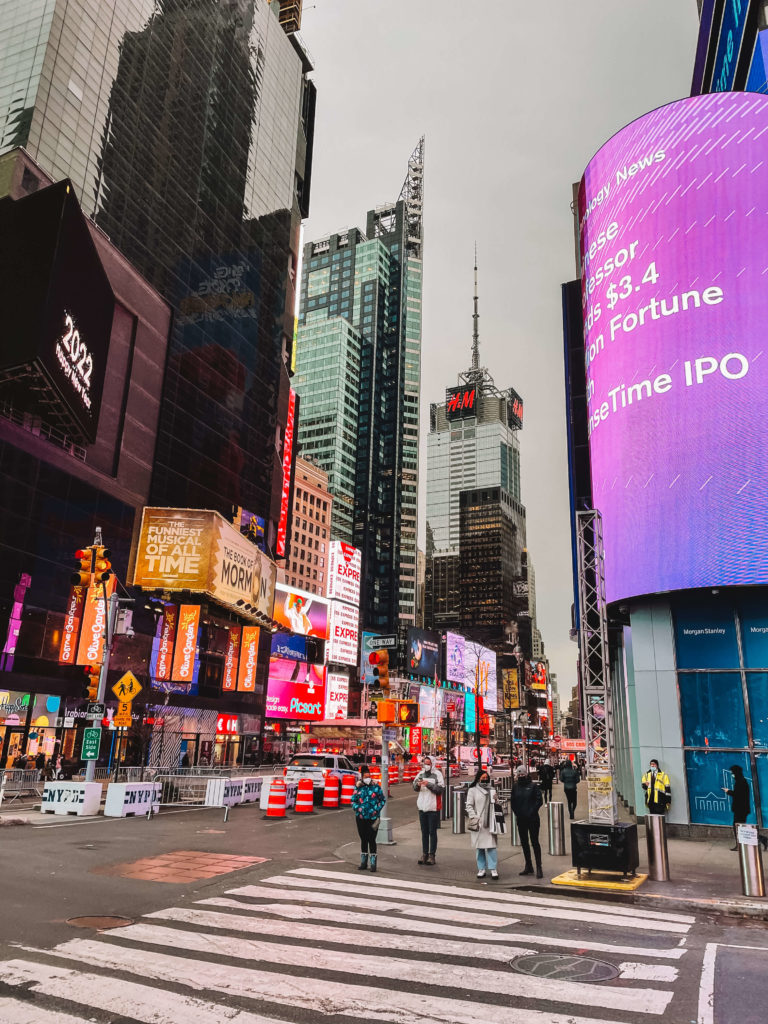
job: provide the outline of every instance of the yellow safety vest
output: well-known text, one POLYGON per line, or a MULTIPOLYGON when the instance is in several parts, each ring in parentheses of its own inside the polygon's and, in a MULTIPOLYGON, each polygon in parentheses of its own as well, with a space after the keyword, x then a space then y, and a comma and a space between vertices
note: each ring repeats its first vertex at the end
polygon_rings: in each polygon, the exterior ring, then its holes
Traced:
MULTIPOLYGON (((667 803, 671 799, 670 792, 670 780, 668 775, 659 769, 656 774, 653 797, 654 802, 659 803, 667 803)), ((646 787, 645 792, 645 799, 647 805, 651 802, 651 781, 652 773, 649 769, 642 777, 642 784, 646 787)))

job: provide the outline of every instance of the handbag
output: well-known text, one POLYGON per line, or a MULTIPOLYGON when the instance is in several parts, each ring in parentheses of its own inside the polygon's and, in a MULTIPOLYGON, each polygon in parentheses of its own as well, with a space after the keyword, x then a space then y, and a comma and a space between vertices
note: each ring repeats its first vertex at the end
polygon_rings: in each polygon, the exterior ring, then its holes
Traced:
POLYGON ((506 821, 502 805, 498 803, 494 803, 494 814, 495 832, 502 835, 506 834, 506 821))
POLYGON ((436 810, 441 812, 442 808, 442 794, 437 794, 436 799, 436 810))

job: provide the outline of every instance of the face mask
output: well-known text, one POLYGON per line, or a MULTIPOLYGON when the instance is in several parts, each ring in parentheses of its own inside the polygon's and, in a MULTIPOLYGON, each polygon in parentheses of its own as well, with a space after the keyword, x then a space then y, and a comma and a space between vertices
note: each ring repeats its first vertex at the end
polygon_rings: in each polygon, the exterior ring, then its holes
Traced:
POLYGON ((659 767, 655 764, 650 764, 649 769, 652 772, 657 772, 659 767))
POLYGON ((364 777, 362 780, 363 784, 368 785, 370 785, 371 781, 371 777, 364 777))

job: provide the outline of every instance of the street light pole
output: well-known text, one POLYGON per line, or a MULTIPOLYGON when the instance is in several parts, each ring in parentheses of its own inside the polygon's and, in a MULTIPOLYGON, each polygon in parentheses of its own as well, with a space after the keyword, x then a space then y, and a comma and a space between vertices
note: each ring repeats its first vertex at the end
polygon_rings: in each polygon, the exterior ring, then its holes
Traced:
MULTIPOLYGON (((119 604, 118 594, 114 592, 109 596, 105 628, 106 632, 104 657, 99 676, 99 681, 97 693, 97 701, 102 704, 105 699, 107 681, 111 651, 116 627, 119 604)), ((86 774, 85 779, 86 783, 93 782, 95 777, 95 760, 91 759, 86 762, 86 774)))

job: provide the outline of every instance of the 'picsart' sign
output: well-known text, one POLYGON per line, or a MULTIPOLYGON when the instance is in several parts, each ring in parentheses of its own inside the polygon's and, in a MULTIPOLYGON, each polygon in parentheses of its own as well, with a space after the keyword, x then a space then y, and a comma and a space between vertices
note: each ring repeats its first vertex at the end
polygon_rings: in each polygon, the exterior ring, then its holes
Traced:
POLYGON ((695 96, 653 111, 623 129, 602 147, 587 167, 579 192, 582 289, 593 502, 603 515, 607 600, 683 588, 768 582, 768 424, 763 410, 768 387, 765 328, 768 316, 768 165, 768 98, 743 92, 695 96))

